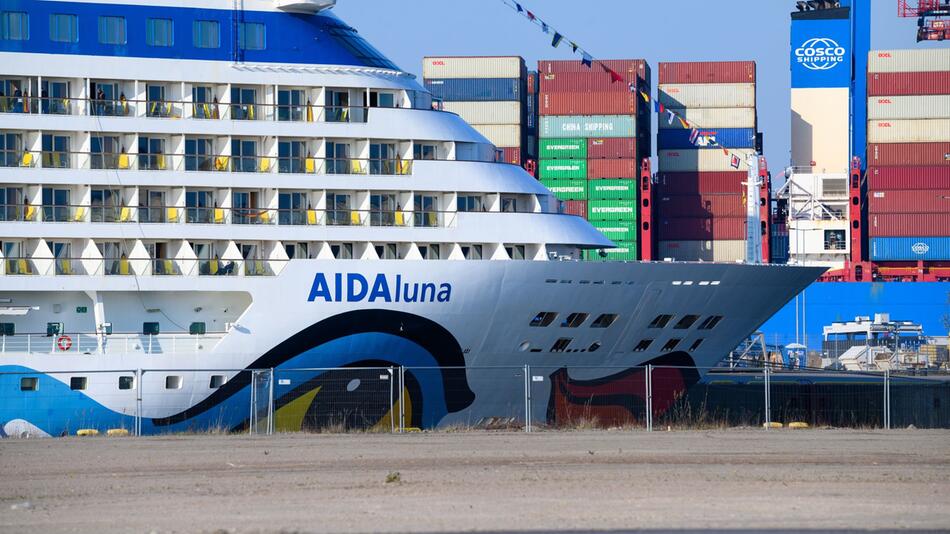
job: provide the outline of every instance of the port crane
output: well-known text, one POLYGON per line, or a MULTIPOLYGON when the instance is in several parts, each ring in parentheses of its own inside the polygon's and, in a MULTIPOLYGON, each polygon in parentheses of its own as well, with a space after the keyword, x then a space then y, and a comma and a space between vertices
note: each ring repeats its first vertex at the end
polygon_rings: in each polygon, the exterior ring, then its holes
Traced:
POLYGON ((950 38, 950 4, 950 0, 898 0, 898 16, 905 18, 918 18, 918 25, 917 42, 926 41, 943 41, 950 38))

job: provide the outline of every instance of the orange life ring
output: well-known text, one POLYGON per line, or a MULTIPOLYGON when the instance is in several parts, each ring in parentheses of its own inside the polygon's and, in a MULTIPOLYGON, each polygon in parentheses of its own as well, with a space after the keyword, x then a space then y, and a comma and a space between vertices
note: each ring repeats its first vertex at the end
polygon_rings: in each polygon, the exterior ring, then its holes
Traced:
POLYGON ((57 339, 57 344, 58 348, 62 351, 68 351, 72 346, 72 339, 67 335, 60 335, 57 339))

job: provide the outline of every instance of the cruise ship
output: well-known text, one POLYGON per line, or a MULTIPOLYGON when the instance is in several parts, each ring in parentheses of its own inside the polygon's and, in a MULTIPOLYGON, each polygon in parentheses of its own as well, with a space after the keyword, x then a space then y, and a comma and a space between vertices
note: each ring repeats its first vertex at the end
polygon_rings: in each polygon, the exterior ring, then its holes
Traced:
POLYGON ((570 406, 617 403, 623 395, 642 400, 643 390, 620 387, 644 364, 680 364, 676 380, 687 381, 718 360, 824 271, 817 268, 706 263, 581 261, 582 252, 614 246, 580 217, 563 214, 555 197, 520 167, 496 162, 496 148, 456 115, 433 109, 431 94, 331 12, 335 0, 133 0, 117 1, 1 0, 0 5, 0 272, 0 427, 5 436, 73 434, 80 429, 134 428, 144 434, 249 427, 259 370, 275 370, 267 387, 279 430, 311 429, 340 422, 369 426, 392 421, 394 401, 408 426, 435 427, 509 416, 524 404, 524 387, 510 370, 531 366, 531 395, 535 418, 554 420, 570 406))

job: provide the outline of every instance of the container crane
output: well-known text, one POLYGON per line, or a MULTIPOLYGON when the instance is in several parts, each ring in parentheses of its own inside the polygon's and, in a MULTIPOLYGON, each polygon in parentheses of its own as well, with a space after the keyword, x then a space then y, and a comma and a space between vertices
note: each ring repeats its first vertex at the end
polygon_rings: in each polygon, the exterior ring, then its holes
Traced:
POLYGON ((905 18, 917 17, 918 21, 918 27, 917 42, 926 41, 943 41, 950 38, 950 17, 950 0, 917 0, 916 2, 908 0, 898 0, 898 16, 905 18))

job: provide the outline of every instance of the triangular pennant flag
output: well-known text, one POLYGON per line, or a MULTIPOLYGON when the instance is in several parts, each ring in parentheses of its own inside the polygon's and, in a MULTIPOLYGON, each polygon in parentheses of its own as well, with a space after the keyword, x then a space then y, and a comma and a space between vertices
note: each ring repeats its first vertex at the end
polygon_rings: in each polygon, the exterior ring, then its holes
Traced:
POLYGON ((729 154, 729 150, 727 148, 723 148, 723 151, 726 156, 730 155, 729 154))
POLYGON ((741 162, 740 158, 736 155, 733 155, 731 161, 731 166, 737 170, 740 166, 741 162))
POLYGON ((589 54, 585 53, 583 53, 582 60, 581 59, 582 64, 587 66, 588 68, 592 68, 592 58, 589 54))
POLYGON ((572 48, 572 52, 576 53, 578 49, 578 45, 575 42, 571 41, 570 44, 572 48))
POLYGON ((542 31, 545 33, 549 33, 549 28, 547 24, 545 22, 541 21, 542 27, 542 31))
POLYGON ((535 16, 529 9, 526 13, 530 21, 531 20, 535 20, 536 17, 535 16))
POLYGON ((690 133, 689 140, 691 144, 696 145, 699 136, 699 132, 696 128, 692 129, 690 133))
POLYGON ((555 33, 552 42, 552 47, 553 47, 557 48, 563 38, 563 37, 560 33, 556 32, 555 33))
POLYGON ((681 117, 677 117, 679 120, 682 126, 687 129, 690 128, 689 124, 686 120, 681 117))
POLYGON ((623 77, 615 71, 609 68, 607 69, 610 74, 611 78, 611 83, 619 82, 623 82, 623 77))
POLYGON ((524 10, 520 4, 516 2, 515 5, 519 13, 523 13, 524 10))
POLYGON ((665 112, 665 106, 661 103, 659 101, 655 101, 659 108, 659 113, 661 113, 661 114, 665 112))
POLYGON ((675 114, 671 111, 673 110, 667 110, 668 116, 668 124, 672 125, 675 117, 675 114))
POLYGON ((650 98, 649 94, 643 91, 640 91, 640 94, 643 99, 646 103, 649 103, 650 102, 650 98))

